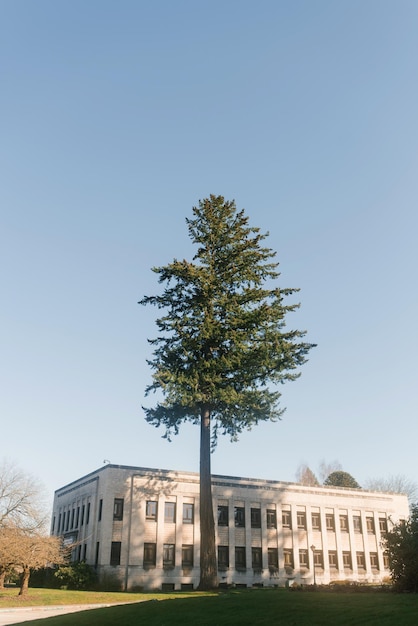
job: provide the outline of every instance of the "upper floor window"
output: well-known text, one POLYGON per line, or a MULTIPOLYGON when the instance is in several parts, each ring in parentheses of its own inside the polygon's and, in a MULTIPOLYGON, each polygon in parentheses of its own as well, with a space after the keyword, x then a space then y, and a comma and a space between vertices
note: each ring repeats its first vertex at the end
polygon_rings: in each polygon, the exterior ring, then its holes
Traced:
POLYGON ((235 507, 234 514, 235 523, 235 527, 245 527, 245 508, 243 507, 235 507))
POLYGON ((272 509, 267 509, 267 528, 274 529, 272 528, 277 528, 277 519, 276 510, 272 509))
POLYGON ((176 503, 174 502, 165 502, 164 511, 164 519, 165 523, 175 523, 176 507, 176 503))
POLYGON ((363 532, 362 531, 361 522, 361 516, 357 515, 353 515, 353 524, 354 532, 359 533, 363 532))
POLYGON ((183 523, 186 524, 193 524, 194 518, 194 507, 193 503, 183 503, 183 523))
POLYGON ((306 529, 306 516, 305 512, 298 511, 297 514, 297 523, 298 529, 306 529))
POLYGON ((318 512, 314 512, 316 513, 312 513, 311 518, 312 516, 312 529, 315 531, 320 531, 321 529, 320 517, 320 513, 318 512))
POLYGON ((379 529, 382 536, 386 535, 387 531, 387 522, 386 518, 379 518, 379 529))
POLYGON ((346 515, 340 515, 340 530, 343 532, 348 532, 349 528, 348 527, 348 516, 346 515))
POLYGON ((335 532, 335 527, 334 516, 333 514, 326 514, 326 527, 327 531, 335 532))
POLYGON ((122 498, 115 498, 114 501, 113 519, 119 521, 123 520, 124 499, 122 498))
POLYGON ((374 521, 373 517, 369 516, 367 517, 366 518, 366 524, 367 532, 370 534, 374 534, 375 532, 375 528, 374 521))
POLYGON ((291 528, 291 512, 287 510, 283 510, 285 511, 282 511, 282 526, 287 528, 291 528))
POLYGON ((228 526, 229 524, 229 517, 228 506, 220 505, 218 507, 218 526, 228 526))
POLYGON ((157 501, 147 501, 146 504, 146 519, 149 520, 157 521, 157 513, 158 505, 157 501))
POLYGON ((251 508, 251 527, 254 528, 261 528, 261 510, 258 508, 251 508))
POLYGON ((101 521, 102 517, 103 503, 103 499, 100 499, 99 502, 98 519, 99 523, 101 521))

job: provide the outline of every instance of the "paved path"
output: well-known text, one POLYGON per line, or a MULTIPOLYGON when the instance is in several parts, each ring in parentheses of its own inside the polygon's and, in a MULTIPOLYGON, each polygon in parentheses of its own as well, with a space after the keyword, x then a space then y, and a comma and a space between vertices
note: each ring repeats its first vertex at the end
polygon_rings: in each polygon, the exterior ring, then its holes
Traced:
POLYGON ((112 604, 85 604, 83 605, 72 605, 38 606, 19 608, 8 608, 0 609, 0 626, 8 626, 12 624, 18 624, 38 619, 45 619, 49 617, 93 609, 99 608, 103 608, 116 605, 112 604))

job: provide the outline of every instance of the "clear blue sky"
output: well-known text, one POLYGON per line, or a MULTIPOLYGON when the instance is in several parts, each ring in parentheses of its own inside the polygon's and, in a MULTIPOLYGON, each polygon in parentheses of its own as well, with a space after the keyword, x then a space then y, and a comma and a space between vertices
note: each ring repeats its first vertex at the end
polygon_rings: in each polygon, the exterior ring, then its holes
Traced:
POLYGON ((213 458, 213 472, 292 481, 301 461, 316 469, 321 460, 336 460, 360 482, 397 473, 416 481, 418 309, 417 280, 418 252, 418 3, 414 0, 221 0, 120 0, 2 0, 0 7, 0 173, 0 280, 1 454, 42 480, 49 492, 101 466, 104 459, 119 464, 198 471, 198 427, 186 427, 170 445, 143 418, 144 390, 150 379, 147 338, 155 336, 155 310, 141 308, 136 301, 158 289, 151 267, 193 255, 184 220, 198 200, 214 192, 233 200, 250 215, 251 224, 271 233, 267 243, 279 254, 282 286, 300 287, 301 309, 288 324, 308 330, 308 339, 318 344, 298 381, 282 387, 285 416, 279 424, 262 424, 234 444, 222 439, 213 458))

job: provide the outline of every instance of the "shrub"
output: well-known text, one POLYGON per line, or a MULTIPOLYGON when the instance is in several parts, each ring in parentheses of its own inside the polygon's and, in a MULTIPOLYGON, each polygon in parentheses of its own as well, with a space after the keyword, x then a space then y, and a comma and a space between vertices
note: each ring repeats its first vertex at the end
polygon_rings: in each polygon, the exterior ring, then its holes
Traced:
POLYGON ((89 565, 83 562, 75 562, 68 565, 60 566, 56 571, 54 575, 60 583, 61 585, 73 590, 85 590, 92 589, 96 583, 97 577, 95 570, 89 565))

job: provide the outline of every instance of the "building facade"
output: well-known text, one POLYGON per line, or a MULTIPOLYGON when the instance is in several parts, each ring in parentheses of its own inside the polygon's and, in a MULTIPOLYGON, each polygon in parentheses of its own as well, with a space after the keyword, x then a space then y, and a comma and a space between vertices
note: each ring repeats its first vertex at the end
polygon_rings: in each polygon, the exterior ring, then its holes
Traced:
MULTIPOLYGON (((300 584, 326 584, 334 580, 380 583, 389 573, 382 541, 390 525, 409 516, 407 496, 403 495, 333 487, 310 487, 291 483, 214 475, 212 479, 216 534, 219 581, 221 585, 250 586, 284 586, 295 581, 300 584)), ((82 560, 96 567, 101 580, 117 585, 123 590, 156 589, 175 590, 197 588, 200 575, 199 474, 109 464, 55 491, 51 534, 63 537, 65 543, 72 546, 72 560, 82 560)))

